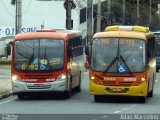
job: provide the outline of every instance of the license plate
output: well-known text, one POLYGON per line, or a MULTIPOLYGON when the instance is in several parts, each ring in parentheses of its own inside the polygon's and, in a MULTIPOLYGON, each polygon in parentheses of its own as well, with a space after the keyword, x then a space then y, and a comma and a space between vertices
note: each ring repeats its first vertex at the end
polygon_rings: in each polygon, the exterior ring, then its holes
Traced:
POLYGON ((121 92, 122 90, 122 88, 113 88, 112 91, 115 92, 121 92))
POLYGON ((34 87, 39 87, 40 88, 44 87, 44 84, 34 84, 34 87))

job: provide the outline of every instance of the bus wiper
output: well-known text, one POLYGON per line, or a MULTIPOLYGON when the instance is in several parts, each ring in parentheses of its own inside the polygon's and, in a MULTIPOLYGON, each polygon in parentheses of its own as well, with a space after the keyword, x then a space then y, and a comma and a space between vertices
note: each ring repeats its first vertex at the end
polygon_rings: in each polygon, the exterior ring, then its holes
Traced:
POLYGON ((127 69, 130 74, 132 74, 131 70, 123 57, 123 56, 120 55, 120 58, 124 64, 125 64, 127 69))
POLYGON ((115 62, 117 61, 118 57, 119 56, 116 56, 109 65, 103 72, 104 75, 107 71, 108 73, 108 71, 115 62))
POLYGON ((45 47, 44 58, 45 59, 46 59, 48 64, 47 64, 49 67, 51 71, 52 68, 49 61, 48 57, 46 53, 46 49, 45 47))
MULTIPOLYGON (((117 65, 116 65, 118 68, 118 64, 122 61, 122 63, 124 63, 129 73, 132 74, 132 73, 129 67, 123 57, 123 56, 120 55, 119 44, 119 38, 118 40, 118 45, 117 54, 113 61, 109 64, 109 65, 103 72, 103 74, 107 73, 108 71, 115 62, 117 61, 117 65)), ((117 75, 119 73, 117 68, 117 75)))
MULTIPOLYGON (((104 75, 107 71, 108 73, 108 71, 114 63, 118 60, 119 62, 120 58, 120 55, 119 50, 120 52, 119 47, 119 40, 121 39, 118 39, 118 44, 117 55, 116 56, 106 69, 103 71, 103 73, 104 75)), ((118 62, 117 61, 117 63, 118 63, 118 62)))
POLYGON ((33 62, 34 58, 34 47, 33 49, 33 53, 29 59, 28 66, 33 62))

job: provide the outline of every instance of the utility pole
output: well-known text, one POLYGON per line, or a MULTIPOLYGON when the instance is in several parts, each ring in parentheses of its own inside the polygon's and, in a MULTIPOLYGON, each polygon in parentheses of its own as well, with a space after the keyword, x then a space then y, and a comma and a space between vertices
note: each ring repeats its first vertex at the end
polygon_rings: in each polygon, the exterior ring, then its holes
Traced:
POLYGON ((11 3, 14 7, 16 4, 16 12, 15 15, 16 13, 15 18, 15 34, 21 33, 22 27, 22 0, 11 0, 11 3))
POLYGON ((87 45, 90 40, 91 40, 93 32, 92 33, 93 29, 92 31, 93 26, 92 28, 93 25, 92 23, 93 17, 93 12, 92 8, 93 10, 92 5, 93 7, 92 3, 93 5, 93 0, 87 0, 87 39, 86 43, 87 41, 87 45))
POLYGON ((16 13, 15 26, 15 34, 21 33, 22 25, 22 0, 16 0, 16 13))
POLYGON ((137 24, 139 24, 139 20, 140 16, 139 11, 139 0, 137 0, 137 24))
POLYGON ((73 5, 73 0, 66 0, 64 4, 66 8, 66 29, 71 30, 73 27, 73 20, 71 18, 71 12, 73 5))
POLYGON ((98 0, 97 7, 97 32, 100 32, 101 30, 101 0, 98 0))
POLYGON ((111 25, 112 24, 111 21, 112 21, 111 18, 111 0, 107 0, 107 25, 111 25))
POLYGON ((126 2, 127 1, 123 0, 123 21, 122 19, 123 25, 125 25, 125 12, 126 2))
POLYGON ((152 4, 151 0, 149 0, 149 23, 151 26, 152 18, 152 4))

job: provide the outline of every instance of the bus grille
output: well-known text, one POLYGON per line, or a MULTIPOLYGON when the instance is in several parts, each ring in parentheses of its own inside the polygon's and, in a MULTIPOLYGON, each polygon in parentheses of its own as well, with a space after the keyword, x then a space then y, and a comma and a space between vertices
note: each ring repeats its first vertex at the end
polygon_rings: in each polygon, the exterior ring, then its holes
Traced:
POLYGON ((102 85, 107 86, 131 86, 135 83, 133 82, 129 82, 115 81, 111 81, 101 80, 102 85))
MULTIPOLYGON (((47 73, 43 74, 45 73, 41 74, 25 74, 26 78, 29 79, 36 79, 37 81, 38 82, 43 81, 47 82, 46 79, 52 78, 53 74, 47 73)), ((48 82, 49 82, 49 81, 48 80, 48 82)))

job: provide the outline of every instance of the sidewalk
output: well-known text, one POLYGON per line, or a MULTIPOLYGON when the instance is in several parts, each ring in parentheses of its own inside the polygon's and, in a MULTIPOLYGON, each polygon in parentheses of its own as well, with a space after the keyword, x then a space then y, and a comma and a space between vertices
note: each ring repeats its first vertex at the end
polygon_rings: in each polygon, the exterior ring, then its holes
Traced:
POLYGON ((11 90, 12 92, 11 83, 10 81, 0 80, 1 84, 0 82, 0 100, 4 98, 8 97, 12 95, 12 94, 11 90))
POLYGON ((4 98, 9 97, 11 95, 12 95, 11 81, 10 76, 10 66, 8 65, 0 65, 0 100, 4 98))
POLYGON ((0 69, 10 70, 11 68, 11 66, 9 65, 0 65, 0 69))

